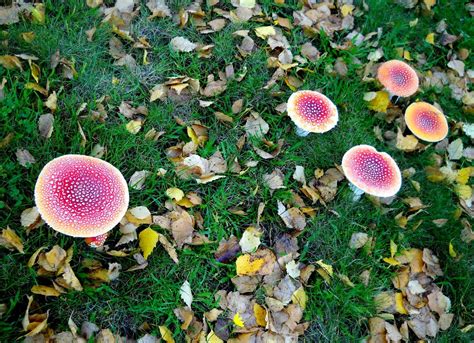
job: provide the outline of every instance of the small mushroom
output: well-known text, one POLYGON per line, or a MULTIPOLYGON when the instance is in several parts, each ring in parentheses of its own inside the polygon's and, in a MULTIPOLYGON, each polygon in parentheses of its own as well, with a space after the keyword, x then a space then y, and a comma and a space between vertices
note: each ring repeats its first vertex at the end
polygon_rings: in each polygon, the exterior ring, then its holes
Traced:
POLYGON ((87 245, 93 248, 99 248, 103 246, 108 236, 108 233, 104 233, 104 234, 94 237, 89 237, 85 238, 85 241, 87 245))
MULTIPOLYGON (((97 158, 81 155, 64 155, 47 163, 42 170, 37 180, 35 188, 35 202, 42 219, 53 229, 66 235, 77 237, 94 237, 104 235, 120 222, 127 210, 129 201, 129 196, 127 183, 119 170, 107 162, 97 158)), ((106 237, 96 238, 98 241, 106 237)))
POLYGON ((390 197, 396 194, 400 189, 402 180, 400 170, 396 163, 391 156, 384 152, 378 152, 374 147, 367 145, 357 145, 348 150, 344 155, 342 161, 342 168, 347 179, 352 184, 355 195, 353 200, 358 200, 363 193, 367 193, 379 197, 390 197))
POLYGON ((296 132, 298 136, 307 136, 310 132, 319 133, 323 133, 329 131, 337 125, 338 119, 338 110, 331 100, 324 95, 316 91, 303 90, 293 93, 290 97, 287 104, 287 111, 288 115, 295 124, 297 128, 296 132))
POLYGON ((378 69, 377 76, 378 79, 381 83, 389 92, 391 98, 393 95, 401 97, 408 97, 414 94, 418 90, 419 84, 419 80, 415 70, 407 64, 398 60, 390 60, 380 65, 378 69))
POLYGON ((405 121, 408 128, 414 135, 423 140, 429 142, 438 142, 444 139, 448 133, 448 124, 445 116, 437 107, 425 102, 419 102, 410 104, 405 112, 405 121))

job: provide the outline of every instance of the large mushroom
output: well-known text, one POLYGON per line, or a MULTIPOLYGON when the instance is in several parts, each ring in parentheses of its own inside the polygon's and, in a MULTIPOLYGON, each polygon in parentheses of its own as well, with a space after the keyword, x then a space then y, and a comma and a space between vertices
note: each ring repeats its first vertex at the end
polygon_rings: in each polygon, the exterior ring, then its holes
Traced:
POLYGON ((39 212, 44 221, 53 229, 66 235, 77 237, 96 237, 89 242, 96 246, 103 243, 107 232, 117 225, 127 211, 129 200, 128 186, 120 171, 109 163, 97 158, 81 155, 64 155, 51 161, 45 165, 38 178, 35 188, 35 201, 39 212))
POLYGON ((414 94, 418 90, 419 84, 419 80, 415 70, 407 64, 398 60, 391 60, 386 62, 385 62, 378 67, 377 78, 381 83, 389 92, 391 98, 393 95, 401 97, 408 97, 414 94))
POLYGON ((384 152, 378 152, 374 147, 367 145, 357 145, 348 150, 344 155, 342 161, 342 168, 346 177, 353 186, 355 194, 355 200, 359 198, 364 192, 378 197, 389 197, 395 195, 400 189, 402 180, 400 170, 398 166, 391 156, 384 152))
POLYGON ((448 124, 445 116, 437 107, 425 102, 417 102, 408 106, 405 112, 405 121, 407 126, 412 133, 419 138, 428 142, 438 142, 444 139, 448 133, 448 124))
POLYGON ((302 90, 292 94, 289 99, 287 105, 287 113, 297 127, 297 131, 296 132, 298 136, 307 136, 310 132, 319 133, 323 133, 329 131, 337 125, 338 119, 338 112, 337 108, 331 100, 324 95, 316 91, 302 90))

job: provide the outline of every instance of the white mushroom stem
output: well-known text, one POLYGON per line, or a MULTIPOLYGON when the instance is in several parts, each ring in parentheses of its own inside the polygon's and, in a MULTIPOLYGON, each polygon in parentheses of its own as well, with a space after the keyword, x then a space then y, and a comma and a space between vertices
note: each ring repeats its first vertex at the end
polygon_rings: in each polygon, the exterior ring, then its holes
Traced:
POLYGON ((305 137, 309 135, 310 133, 310 132, 300 128, 296 126, 296 134, 301 137, 305 137))
POLYGON ((353 184, 351 183, 349 183, 349 186, 353 193, 353 199, 352 197, 353 202, 356 202, 360 200, 362 196, 365 192, 364 191, 353 184))

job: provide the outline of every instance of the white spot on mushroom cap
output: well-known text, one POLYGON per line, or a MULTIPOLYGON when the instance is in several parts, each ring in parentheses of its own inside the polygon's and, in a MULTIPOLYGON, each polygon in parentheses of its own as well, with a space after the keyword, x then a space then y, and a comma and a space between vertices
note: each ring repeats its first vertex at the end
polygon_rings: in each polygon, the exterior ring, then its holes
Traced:
POLYGON ((35 189, 35 200, 39 211, 43 219, 55 230, 68 235, 79 237, 88 237, 101 235, 114 227, 124 215, 128 207, 129 196, 127 183, 119 171, 109 163, 96 158, 80 155, 64 155, 49 162, 43 169, 38 178, 35 189))

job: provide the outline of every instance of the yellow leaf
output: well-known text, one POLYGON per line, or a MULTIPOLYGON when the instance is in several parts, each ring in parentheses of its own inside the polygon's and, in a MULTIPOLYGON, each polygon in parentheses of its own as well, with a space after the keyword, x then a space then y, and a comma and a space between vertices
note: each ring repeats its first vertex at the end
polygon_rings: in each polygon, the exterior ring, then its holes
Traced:
POLYGON ((234 315, 233 320, 234 324, 239 327, 243 328, 245 326, 242 318, 238 312, 234 315))
POLYGON ((276 35, 276 31, 274 27, 272 26, 260 26, 262 27, 257 27, 255 30, 255 34, 259 37, 263 39, 265 39, 269 36, 276 35))
POLYGON ((39 285, 36 285, 32 287, 31 292, 35 294, 38 294, 46 296, 53 296, 57 297, 60 296, 61 293, 56 290, 56 289, 52 287, 39 285))
POLYGON ((436 0, 423 0, 423 1, 426 6, 428 10, 431 10, 431 6, 432 7, 436 4, 436 0))
POLYGON ((425 171, 427 175, 427 179, 432 182, 437 183, 443 181, 446 177, 446 175, 442 173, 440 169, 436 167, 435 167, 430 166, 425 168, 425 171))
POLYGON ((0 245, 4 246, 8 249, 14 248, 18 250, 19 252, 23 254, 24 252, 24 247, 21 238, 15 233, 16 232, 8 227, 7 228, 2 230, 2 234, 0 238, 0 245))
POLYGON ((462 185, 466 185, 469 180, 469 179, 471 172, 472 167, 468 167, 458 170, 456 178, 456 182, 462 185))
POLYGON ((425 39, 426 42, 432 45, 434 45, 434 38, 435 34, 431 32, 432 33, 427 34, 426 38, 425 39))
POLYGON ((470 199, 472 195, 472 191, 473 193, 471 186, 467 185, 462 185, 456 184, 454 189, 456 193, 461 199, 466 200, 470 199))
POLYGON ((22 67, 20 59, 18 57, 10 55, 2 55, 4 56, 0 56, 0 65, 1 65, 7 69, 11 69, 18 68, 22 71, 22 67))
POLYGON ((78 291, 82 291, 83 289, 81 284, 77 277, 75 275, 70 265, 68 263, 64 268, 63 278, 68 286, 78 291))
POLYGON ((140 120, 131 120, 130 122, 126 124, 126 130, 133 134, 136 134, 141 130, 142 126, 142 121, 140 120))
POLYGON ((172 332, 165 326, 159 326, 159 330, 163 340, 167 343, 175 343, 175 341, 172 335, 172 332))
POLYGON ((450 241, 449 244, 449 254, 452 258, 456 258, 457 256, 457 254, 452 243, 452 241, 450 241))
POLYGON ((143 224, 151 224, 152 222, 152 218, 151 213, 146 206, 138 206, 133 208, 132 208, 127 211, 125 217, 129 222, 137 226, 139 226, 143 224))
POLYGON ((27 264, 27 266, 31 268, 36 262, 38 256, 41 251, 47 247, 44 246, 39 248, 38 248, 30 258, 27 264))
POLYGON ((44 88, 38 84, 37 83, 29 82, 25 85, 26 90, 27 89, 32 89, 40 93, 45 96, 48 96, 48 91, 44 88))
POLYGON ((25 42, 30 43, 35 39, 35 32, 25 32, 20 35, 25 42))
POLYGON ((36 83, 39 83, 40 71, 40 67, 35 63, 30 60, 28 60, 30 67, 32 77, 35 79, 36 83))
POLYGON ((263 258, 259 258, 251 260, 251 255, 249 254, 244 254, 246 255, 242 255, 237 258, 236 265, 237 275, 256 275, 265 262, 263 258))
POLYGON ((395 308, 398 313, 403 314, 408 314, 408 313, 403 304, 403 294, 399 292, 398 291, 395 295, 395 308))
POLYGON ((45 22, 45 5, 42 3, 37 3, 33 9, 31 10, 32 20, 35 23, 40 24, 44 24, 45 22))
POLYGON ((331 278, 327 272, 322 268, 318 268, 317 270, 316 268, 316 272, 322 277, 323 277, 323 278, 329 285, 331 282, 331 278))
POLYGON ((211 330, 209 334, 207 336, 205 341, 207 342, 205 343, 224 343, 224 341, 217 336, 214 332, 214 331, 211 330))
POLYGON ((332 277, 333 275, 333 267, 330 265, 324 263, 322 262, 324 261, 320 260, 316 262, 320 267, 324 269, 328 275, 332 277))
POLYGON ((192 127, 188 126, 187 129, 187 134, 194 144, 199 145, 199 141, 198 137, 192 127))
POLYGON ((397 252, 397 249, 398 247, 393 240, 390 240, 390 252, 392 259, 397 252))
POLYGON ((55 91, 53 91, 49 96, 46 102, 44 103, 46 107, 47 107, 53 112, 55 112, 57 108, 57 96, 55 91))
POLYGON ((370 101, 368 105, 369 109, 379 112, 386 113, 388 105, 390 104, 389 94, 385 91, 380 91, 376 92, 375 98, 370 101))
POLYGON ((183 199, 184 195, 184 193, 181 189, 177 188, 170 188, 166 190, 166 195, 170 198, 178 202, 183 199))
POLYGON ((411 61, 412 60, 410 52, 408 50, 404 50, 403 53, 403 58, 409 61, 411 61))
POLYGON ((392 257, 388 258, 383 258, 383 261, 393 266, 396 266, 401 264, 401 263, 392 257))
POLYGON ((144 50, 143 59, 143 65, 148 65, 149 63, 147 56, 148 56, 148 52, 145 48, 144 50))
POLYGON ((157 243, 159 239, 159 234, 151 228, 148 228, 139 233, 139 245, 141 250, 142 250, 144 258, 147 259, 148 257, 156 246, 157 243))
POLYGON ((396 145, 397 149, 408 152, 415 151, 418 146, 418 139, 413 135, 411 135, 403 136, 402 130, 398 129, 396 140, 396 145))
POLYGON ((254 315, 255 316, 257 325, 264 327, 266 327, 267 323, 266 318, 266 313, 267 315, 265 308, 257 303, 255 303, 253 307, 254 315))
POLYGON ((340 8, 342 16, 345 17, 348 15, 352 14, 353 9, 355 8, 354 5, 345 4, 340 8))
POLYGON ((297 304, 304 310, 306 307, 307 302, 308 298, 306 293, 303 287, 300 287, 293 293, 291 297, 291 301, 295 304, 297 304))

